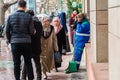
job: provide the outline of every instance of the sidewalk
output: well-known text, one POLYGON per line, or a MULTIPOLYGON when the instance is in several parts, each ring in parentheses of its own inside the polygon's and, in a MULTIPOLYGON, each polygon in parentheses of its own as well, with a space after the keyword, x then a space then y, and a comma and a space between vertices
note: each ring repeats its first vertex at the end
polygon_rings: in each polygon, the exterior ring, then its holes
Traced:
MULTIPOLYGON (((71 53, 67 53, 67 55, 63 55, 63 60, 62 67, 58 69, 59 71, 60 72, 55 72, 55 70, 52 70, 51 73, 48 73, 48 79, 46 80, 88 80, 87 78, 87 74, 85 64, 85 59, 82 60, 81 65, 81 66, 78 72, 66 74, 65 72, 64 74, 64 71, 67 67, 68 66, 68 62, 72 59, 72 55, 71 53)), ((13 65, 11 53, 10 54, 4 40, 3 39, 1 44, 2 48, 1 50, 2 52, 0 54, 0 80, 14 80, 13 69, 13 65)), ((33 65, 34 67, 34 64, 33 65)), ((34 71, 35 73, 35 70, 34 71)))

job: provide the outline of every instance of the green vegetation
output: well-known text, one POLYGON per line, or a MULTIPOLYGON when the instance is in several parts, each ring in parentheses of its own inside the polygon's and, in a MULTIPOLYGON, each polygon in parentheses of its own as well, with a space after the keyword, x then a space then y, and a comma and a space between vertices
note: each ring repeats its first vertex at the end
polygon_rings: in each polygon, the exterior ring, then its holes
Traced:
POLYGON ((68 12, 68 16, 69 18, 71 14, 75 9, 78 13, 81 12, 82 12, 82 5, 80 1, 78 0, 67 0, 68 12), (71 4, 76 3, 75 7, 73 7, 73 5, 71 4))

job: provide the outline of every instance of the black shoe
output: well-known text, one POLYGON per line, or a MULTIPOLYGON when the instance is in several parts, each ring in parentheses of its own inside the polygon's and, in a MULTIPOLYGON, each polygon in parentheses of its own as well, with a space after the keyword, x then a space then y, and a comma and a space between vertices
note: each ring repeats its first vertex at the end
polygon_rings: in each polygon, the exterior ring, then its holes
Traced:
POLYGON ((35 80, 42 80, 42 75, 40 71, 38 69, 36 73, 37 73, 37 79, 35 80))
POLYGON ((69 70, 67 69, 69 68, 65 69, 65 71, 69 70))
POLYGON ((23 78, 21 79, 19 80, 27 80, 23 78))
POLYGON ((65 73, 72 73, 68 70, 70 69, 69 68, 65 69, 65 73))
POLYGON ((58 70, 59 69, 55 68, 56 72, 58 72, 58 70))
POLYGON ((80 68, 77 68, 77 72, 79 69, 80 68))
POLYGON ((21 78, 21 80, 26 80, 26 75, 22 75, 21 78))
POLYGON ((66 55, 66 53, 61 53, 64 55, 66 55))

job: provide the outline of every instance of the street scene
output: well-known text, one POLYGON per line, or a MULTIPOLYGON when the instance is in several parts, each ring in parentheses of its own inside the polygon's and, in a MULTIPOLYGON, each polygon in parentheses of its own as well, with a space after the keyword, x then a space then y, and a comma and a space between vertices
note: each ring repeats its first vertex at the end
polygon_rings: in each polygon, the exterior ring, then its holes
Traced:
MULTIPOLYGON (((71 61, 72 57, 72 54, 71 53, 67 53, 67 55, 63 56, 63 60, 64 60, 62 64, 62 66, 63 67, 59 68, 59 72, 57 72, 53 69, 50 74, 49 72, 48 75, 48 80, 88 80, 87 78, 87 74, 85 64, 86 66, 85 61, 83 58, 82 63, 80 70, 77 72, 67 74, 66 75, 65 70, 68 66, 68 62, 71 61)), ((0 63, 0 79, 3 80, 15 80, 14 78, 13 67, 13 63, 11 54, 8 47, 7 46, 4 39, 3 41, 2 39, 2 54, 0 54, 0 60, 1 58, 0 63)), ((33 66, 35 67, 34 63, 33 66)), ((44 80, 43 78, 42 80, 44 80)), ((36 76, 36 73, 35 74, 36 76)))
POLYGON ((120 72, 119 69, 120 65, 119 59, 120 53, 119 49, 120 45, 120 19, 120 1, 118 0, 0 0, 0 80, 119 80, 119 76, 120 72))

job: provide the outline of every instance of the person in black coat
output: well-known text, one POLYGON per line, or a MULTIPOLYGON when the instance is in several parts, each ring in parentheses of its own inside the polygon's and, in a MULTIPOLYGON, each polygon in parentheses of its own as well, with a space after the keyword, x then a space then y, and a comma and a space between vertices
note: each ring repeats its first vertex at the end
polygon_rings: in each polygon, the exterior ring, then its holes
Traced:
POLYGON ((59 12, 59 16, 58 14, 60 21, 60 23, 64 29, 67 34, 68 31, 66 23, 66 13, 65 12, 61 12, 60 14, 59 12))
POLYGON ((70 46, 68 35, 68 29, 66 23, 66 13, 64 12, 60 12, 62 13, 58 13, 60 14, 58 15, 60 19, 60 23, 64 29, 65 30, 66 40, 66 47, 67 48, 63 49, 62 54, 65 55, 66 55, 66 52, 70 52, 71 51, 70 46))
MULTIPOLYGON (((36 30, 36 34, 32 36, 31 35, 32 44, 31 42, 32 46, 32 49, 31 56, 33 59, 35 63, 37 76, 37 80, 41 80, 41 67, 40 60, 41 46, 41 38, 42 32, 43 28, 42 30, 42 25, 40 21, 39 21, 37 17, 34 16, 34 14, 33 10, 29 10, 25 12, 29 14, 32 16, 33 16, 34 26, 36 30)), ((25 65, 22 72, 22 78, 26 80, 26 70, 25 65)))
MULTIPOLYGON (((61 24, 60 23, 59 17, 54 17, 52 23, 52 24, 54 27, 57 38, 57 42, 59 50, 59 51, 61 54, 62 57, 62 49, 65 49, 66 47, 66 38, 65 31, 61 24)), ((58 72, 57 68, 60 67, 61 67, 61 63, 55 63, 56 72, 57 70, 58 72)))
POLYGON ((32 52, 30 52, 31 48, 31 35, 34 35, 36 32, 36 30, 35 30, 31 15, 25 12, 27 7, 26 8, 27 4, 25 0, 18 0, 18 2, 17 11, 16 11, 10 15, 9 16, 5 22, 5 27, 6 41, 9 46, 10 43, 11 47, 12 57, 13 58, 14 66, 14 75, 15 79, 13 80, 20 80, 20 76, 21 76, 20 72, 21 56, 23 56, 24 61, 26 65, 28 75, 28 79, 31 80, 35 79, 34 78, 33 72, 33 68, 32 66, 30 53, 32 52))

